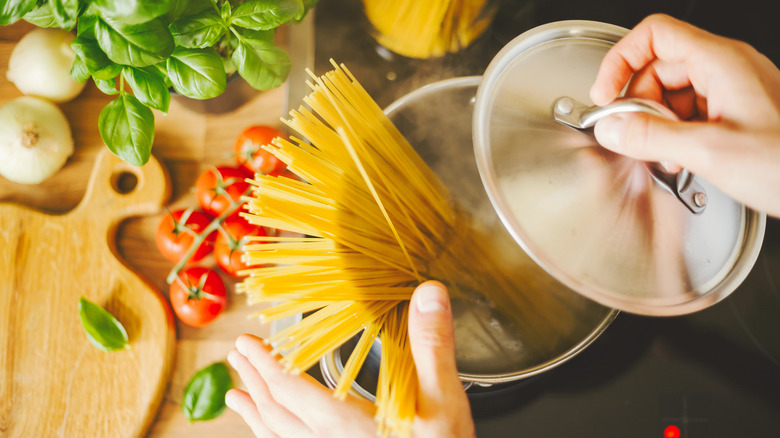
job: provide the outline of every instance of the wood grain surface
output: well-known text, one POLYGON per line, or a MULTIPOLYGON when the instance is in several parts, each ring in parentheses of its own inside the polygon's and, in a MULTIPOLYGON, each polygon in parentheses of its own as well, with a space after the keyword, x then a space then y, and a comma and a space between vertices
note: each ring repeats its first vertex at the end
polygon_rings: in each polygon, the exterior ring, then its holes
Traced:
POLYGON ((143 435, 154 418, 164 395, 173 362, 175 339, 172 314, 165 298, 117 259, 113 235, 117 223, 125 217, 156 213, 167 197, 168 184, 162 167, 154 159, 141 168, 128 165, 105 150, 98 155, 83 201, 72 211, 63 215, 48 215, 14 203, 0 204, 0 332, 0 429, 8 438, 103 436, 136 437, 143 435), (90 344, 84 334, 78 314, 78 300, 82 296, 107 309, 126 327, 131 349, 105 354, 90 344), (117 191, 119 178, 134 178, 134 188, 126 193, 117 191))
MULTIPOLYGON (((286 85, 273 90, 256 93, 234 110, 218 114, 205 114, 192 110, 178 98, 173 98, 168 115, 154 111, 156 125, 153 154, 169 172, 171 195, 165 208, 173 209, 197 206, 193 186, 199 173, 214 165, 232 164, 232 149, 235 138, 243 129, 253 124, 266 124, 282 128, 279 118, 285 111, 286 85)), ((252 437, 251 432, 238 415, 228 410, 216 420, 189 424, 181 412, 181 399, 186 384, 198 369, 225 358, 238 335, 246 332, 266 337, 271 330, 248 316, 260 308, 247 306, 244 297, 234 294, 234 285, 238 280, 221 273, 229 294, 228 308, 215 322, 205 328, 193 328, 175 321, 176 333, 175 358, 162 402, 146 435, 152 437, 252 437)), ((59 105, 70 123, 76 147, 75 153, 61 170, 49 179, 37 185, 19 185, 0 178, 0 202, 10 202, 52 214, 65 214, 77 206, 86 193, 89 174, 99 153, 106 149, 99 137, 97 122, 100 111, 112 98, 98 91, 91 82, 75 100, 59 105)), ((165 279, 173 265, 160 255, 154 243, 154 235, 158 222, 167 211, 161 208, 151 214, 125 220, 117 225, 115 237, 116 256, 144 278, 167 299, 168 286, 165 279)), ((9 55, 16 41, 33 27, 22 23, 0 28, 0 105, 22 94, 5 77, 9 55)), ((96 269, 75 259, 63 259, 61 269, 92 271, 96 269)), ((36 412, 39 422, 56 422, 48 415, 41 415, 40 406, 20 405, 12 408, 36 412)), ((42 303, 42 311, 56 311, 73 317, 75 310, 54 308, 51 303, 42 303)), ((0 400, 0 438, 8 425, 3 423, 3 404, 0 400)), ((55 409, 56 416, 71 417, 74 411, 67 412, 60 406, 55 409)), ((0 339, 1 346, 14 345, 23 341, 7 338, 0 339)), ((122 436, 119 428, 110 433, 85 436, 122 436)), ((200 263, 205 266, 216 267, 212 256, 200 263)), ((95 380, 83 382, 87 390, 94 389, 95 380)), ((90 210, 93 215, 104 215, 100 208, 90 210)), ((233 373, 234 385, 241 387, 240 379, 233 373)), ((277 33, 284 46, 285 31, 277 33)), ((33 385, 45 386, 45 381, 34 381, 33 385)))

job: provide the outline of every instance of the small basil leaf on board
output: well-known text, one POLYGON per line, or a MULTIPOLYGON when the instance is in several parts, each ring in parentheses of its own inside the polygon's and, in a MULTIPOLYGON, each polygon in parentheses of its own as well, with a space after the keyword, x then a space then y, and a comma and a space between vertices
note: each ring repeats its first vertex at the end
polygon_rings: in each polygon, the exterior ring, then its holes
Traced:
POLYGON ((290 20, 303 14, 304 6, 301 0, 250 0, 238 6, 233 12, 230 19, 230 23, 238 26, 251 29, 264 30, 273 29, 290 20))
POLYGON ((125 67, 122 72, 123 76, 132 89, 135 96, 141 103, 147 106, 162 111, 164 114, 168 112, 170 101, 170 93, 166 85, 163 77, 154 66, 141 68, 129 67, 125 67))
POLYGON ((192 15, 181 17, 169 25, 169 28, 177 45, 188 48, 202 48, 214 46, 227 30, 224 26, 221 18, 215 9, 211 9, 192 15))
POLYGON ((71 43, 71 47, 76 54, 83 60, 87 68, 91 72, 95 72, 105 67, 111 62, 94 39, 86 38, 84 34, 75 38, 71 43))
POLYGON ((43 3, 30 11, 23 16, 24 20, 36 26, 47 28, 57 27, 58 23, 52 11, 50 3, 43 3))
POLYGON ((151 1, 145 0, 93 0, 92 2, 99 11, 102 16, 115 20, 124 24, 138 24, 147 22, 168 13, 172 7, 172 0, 155 0, 151 1))
POLYGON ((126 331, 122 324, 112 315, 101 307, 81 296, 79 303, 79 315, 82 325, 89 340, 94 346, 104 351, 108 352, 126 349, 130 348, 128 341, 128 336, 126 331))
POLYGON ((48 0, 50 1, 53 14, 60 27, 67 30, 73 29, 76 25, 79 14, 79 0, 48 0))
POLYGON ((36 6, 36 0, 8 0, 0 4, 0 25, 6 25, 11 24, 17 21, 30 11, 36 6))
POLYGON ((77 55, 74 60, 69 73, 72 78, 80 83, 86 82, 85 81, 90 78, 91 74, 84 61, 77 55))
POLYGON ((179 94, 196 99, 206 99, 216 97, 226 90, 226 77, 223 62, 214 48, 190 49, 178 47, 167 60, 167 70, 174 89, 179 94))
POLYGON ((109 60, 109 63, 104 67, 99 70, 92 72, 92 77, 96 79, 107 80, 113 79, 121 73, 123 67, 109 60))
POLYGON ((254 88, 260 90, 268 90, 279 86, 285 81, 289 73, 291 65, 289 55, 271 42, 260 40, 244 40, 240 41, 232 56, 232 60, 237 67, 239 74, 254 88))
POLYGON ((116 87, 116 83, 115 79, 110 79, 106 80, 93 77, 93 80, 98 89, 99 89, 104 93, 108 95, 115 95, 119 93, 119 91, 116 87))
POLYGON ((171 54, 174 48, 174 41, 172 35, 163 21, 158 18, 142 24, 126 25, 103 19, 98 19, 95 32, 99 45, 111 60, 119 64, 143 67, 163 61, 171 54))
POLYGON ((190 422, 211 420, 219 416, 225 410, 225 394, 232 386, 232 380, 226 365, 220 361, 200 370, 195 374, 186 387, 182 403, 182 409, 185 416, 190 422))
POLYGON ((141 166, 149 160, 154 136, 154 118, 151 110, 140 102, 135 96, 122 92, 115 100, 111 102, 101 111, 98 121, 98 127, 102 139, 109 149, 113 153, 125 161, 136 166, 141 166))

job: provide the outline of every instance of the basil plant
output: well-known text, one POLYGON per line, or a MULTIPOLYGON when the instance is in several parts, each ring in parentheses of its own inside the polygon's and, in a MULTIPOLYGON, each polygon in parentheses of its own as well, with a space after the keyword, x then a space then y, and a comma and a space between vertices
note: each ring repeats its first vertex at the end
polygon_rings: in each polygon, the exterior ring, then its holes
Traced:
POLYGON ((238 74, 255 89, 265 90, 277 87, 285 81, 290 69, 289 55, 273 43, 274 30, 283 23, 300 21, 318 0, 5 0, 0 8, 0 26, 22 19, 40 27, 56 27, 77 32, 71 46, 77 55, 70 71, 72 77, 81 83, 92 78, 98 88, 107 94, 117 96, 100 113, 98 125, 101 137, 110 150, 125 161, 137 166, 143 165, 150 157, 154 134, 154 120, 151 108, 167 113, 170 101, 170 90, 193 99, 210 99, 225 92, 227 75, 238 74))

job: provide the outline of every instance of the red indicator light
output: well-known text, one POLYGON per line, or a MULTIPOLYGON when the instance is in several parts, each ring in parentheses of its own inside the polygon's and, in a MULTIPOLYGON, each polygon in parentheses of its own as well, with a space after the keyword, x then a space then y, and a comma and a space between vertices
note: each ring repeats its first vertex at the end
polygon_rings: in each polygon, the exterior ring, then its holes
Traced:
POLYGON ((680 438, 681 434, 680 430, 677 426, 673 425, 668 425, 664 430, 664 438, 680 438))

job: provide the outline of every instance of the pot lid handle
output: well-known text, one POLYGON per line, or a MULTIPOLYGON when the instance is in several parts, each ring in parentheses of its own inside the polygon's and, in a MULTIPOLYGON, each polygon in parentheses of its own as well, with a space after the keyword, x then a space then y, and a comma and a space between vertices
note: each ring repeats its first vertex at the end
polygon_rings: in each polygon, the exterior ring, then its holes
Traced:
MULTIPOLYGON (((657 102, 645 99, 631 98, 619 99, 605 106, 588 106, 569 97, 560 97, 553 103, 553 116, 556 121, 565 125, 581 130, 592 128, 599 119, 615 114, 629 112, 643 112, 673 120, 679 120, 674 112, 657 102)), ((648 163, 647 168, 653 179, 665 189, 676 196, 693 214, 701 214, 707 206, 707 195, 705 190, 695 179, 694 175, 686 169, 682 169, 678 172, 670 171, 668 166, 661 163, 648 163)))

